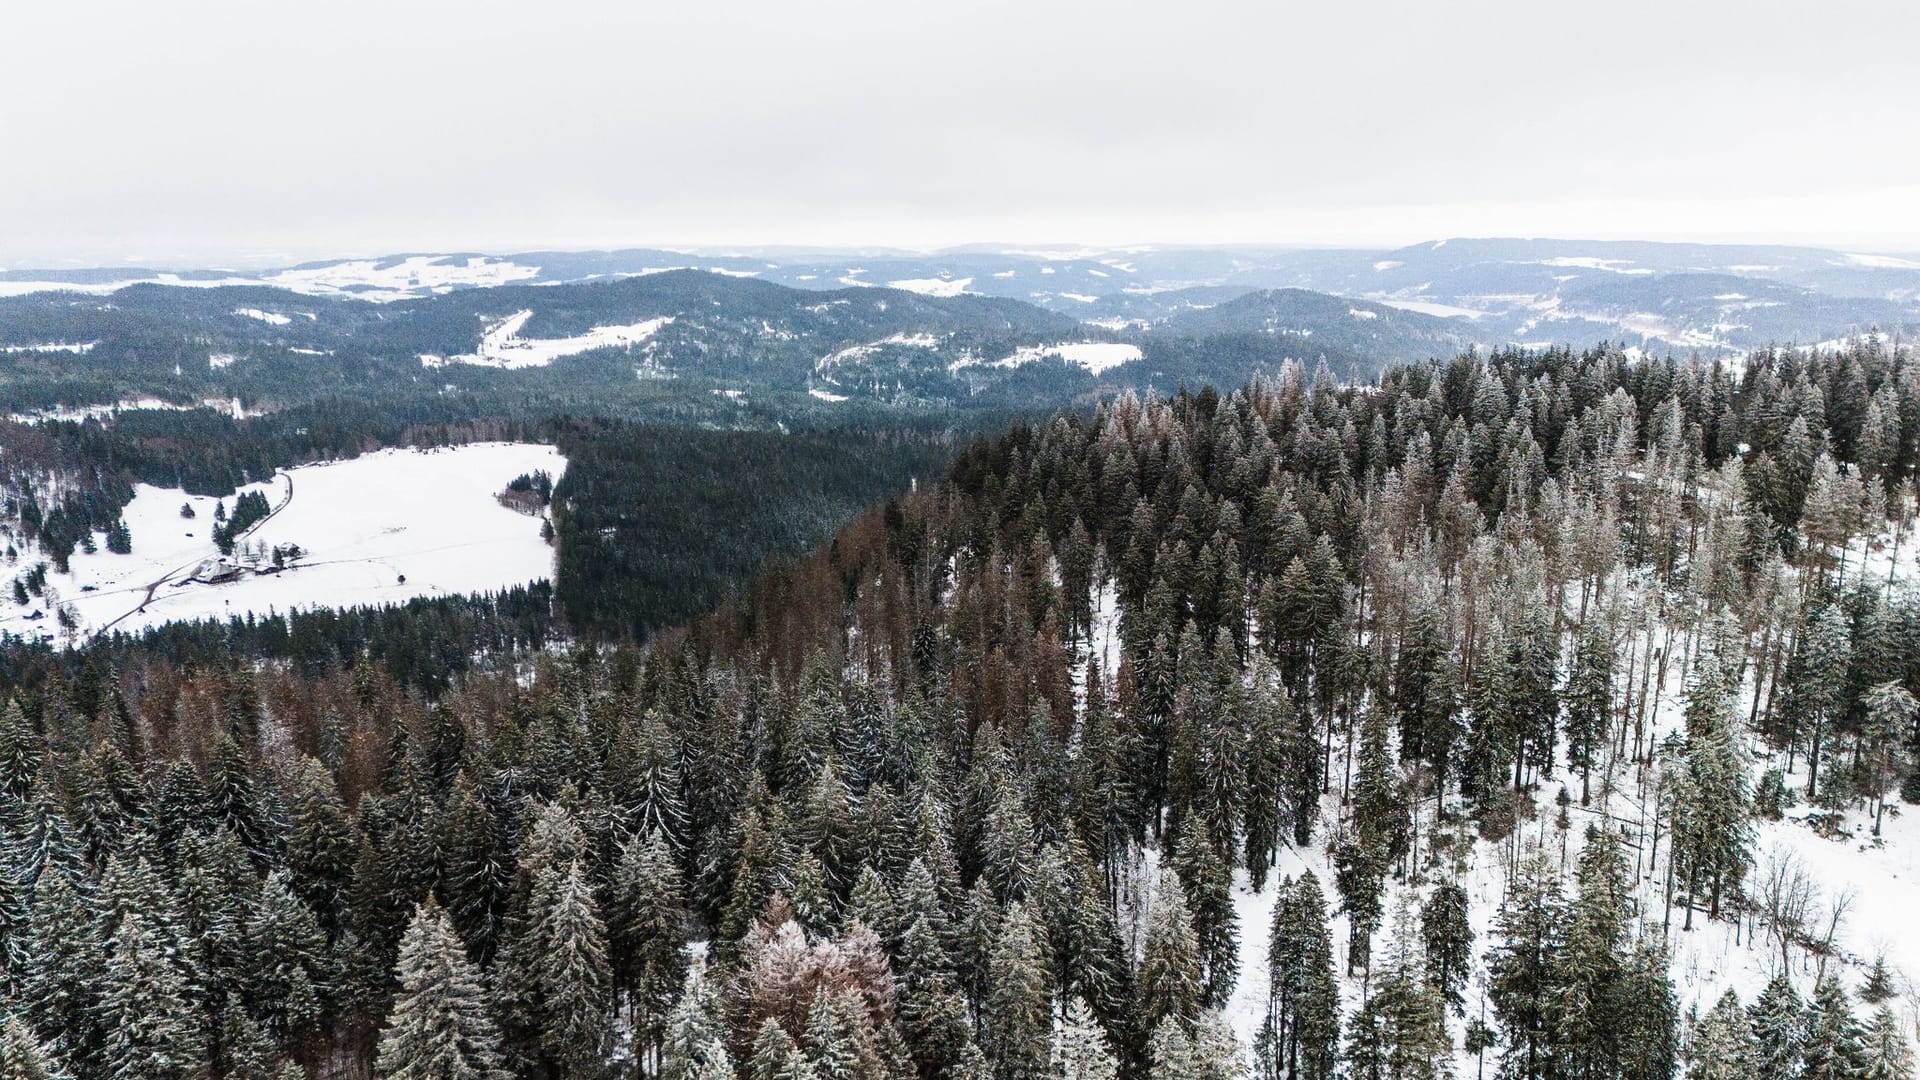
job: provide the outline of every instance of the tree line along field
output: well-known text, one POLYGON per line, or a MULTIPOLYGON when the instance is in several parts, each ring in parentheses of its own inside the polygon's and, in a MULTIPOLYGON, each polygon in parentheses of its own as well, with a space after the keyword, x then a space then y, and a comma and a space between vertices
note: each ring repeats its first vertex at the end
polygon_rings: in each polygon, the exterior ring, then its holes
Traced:
POLYGON ((1240 390, 1114 401, 978 440, 930 483, 859 515, 822 548, 759 576, 708 613, 648 639, 522 651, 411 682, 381 648, 305 664, 241 628, 69 657, 12 656, 16 697, 0 715, 0 947, 6 1004, 0 1056, 17 1075, 95 1077, 659 1077, 665 1080, 1174 1080, 1420 1078, 1493 1071, 1512 1078, 1893 1078, 1912 1074, 1910 971, 1850 947, 1759 843, 1764 836, 1899 835, 1920 689, 1920 605, 1908 587, 1920 386, 1910 359, 1869 344, 1836 353, 1761 352, 1742 368, 1625 360, 1616 350, 1499 355, 1399 368, 1362 387, 1289 370, 1240 390))

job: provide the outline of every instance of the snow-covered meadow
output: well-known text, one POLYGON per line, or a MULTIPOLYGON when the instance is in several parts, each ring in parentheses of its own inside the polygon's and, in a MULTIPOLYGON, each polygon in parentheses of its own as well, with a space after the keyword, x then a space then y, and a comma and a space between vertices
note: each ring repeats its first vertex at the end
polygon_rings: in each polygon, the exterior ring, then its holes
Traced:
MULTIPOLYGON (((131 555, 109 554, 102 538, 96 554, 75 551, 69 574, 48 573, 49 598, 33 597, 25 607, 0 599, 0 633, 79 642, 105 630, 134 631, 171 621, 285 613, 298 609, 389 604, 420 597, 491 591, 550 577, 553 551, 541 535, 541 520, 502 506, 495 497, 517 476, 543 469, 558 480, 567 462, 554 447, 534 444, 488 443, 436 449, 398 449, 284 470, 270 480, 241 489, 262 492, 276 512, 245 534, 235 551, 271 552, 276 545, 297 544, 304 553, 289 569, 215 584, 188 582, 196 567, 219 554, 212 538, 215 502, 235 503, 142 484, 123 516, 134 541, 131 555), (71 636, 58 630, 56 607, 70 607, 76 621, 71 636), (193 508, 194 517, 182 517, 182 505, 193 508)), ((35 556, 25 551, 11 569, 16 577, 30 569, 35 556)))

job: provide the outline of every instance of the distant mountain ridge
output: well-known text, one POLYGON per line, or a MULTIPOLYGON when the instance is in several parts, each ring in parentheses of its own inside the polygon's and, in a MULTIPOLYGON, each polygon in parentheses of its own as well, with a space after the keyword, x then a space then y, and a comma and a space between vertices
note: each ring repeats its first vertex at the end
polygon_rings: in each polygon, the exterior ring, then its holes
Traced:
POLYGON ((1203 247, 1050 249, 974 247, 929 253, 798 250, 688 251, 643 248, 589 252, 407 253, 370 258, 317 261, 248 274, 216 270, 89 269, 0 271, 0 296, 63 289, 101 294, 137 281, 186 287, 269 286, 311 296, 395 303, 474 289, 624 280, 689 269, 812 290, 883 287, 937 297, 975 295, 1018 300, 1109 329, 1147 330, 1158 322, 1258 291, 1291 288, 1366 300, 1458 321, 1460 338, 1482 345, 1586 343, 1605 338, 1639 350, 1733 352, 1771 343, 1820 341, 1870 329, 1901 331, 1920 325, 1920 255, 1870 254, 1797 246, 1489 238, 1440 240, 1390 250, 1203 247), (1710 297, 1697 296, 1702 278, 1724 278, 1710 297), (1742 301, 1705 302, 1732 293, 1742 301))
POLYGON ((1050 408, 1102 390, 1236 384, 1294 363, 1364 380, 1385 366, 1510 345, 1587 347, 1608 340, 1631 355, 1732 355, 1772 344, 1830 342, 1870 331, 1909 337, 1920 330, 1920 260, 1803 248, 1522 240, 1454 240, 1387 251, 1247 249, 1016 250, 858 256, 830 252, 698 254, 649 249, 576 253, 414 255, 308 263, 247 275, 218 270, 0 272, 0 404, 17 411, 152 398, 178 403, 239 399, 245 408, 273 408, 326 395, 537 394, 593 411, 642 398, 723 425, 772 402, 780 415, 858 400, 894 408, 1050 408))

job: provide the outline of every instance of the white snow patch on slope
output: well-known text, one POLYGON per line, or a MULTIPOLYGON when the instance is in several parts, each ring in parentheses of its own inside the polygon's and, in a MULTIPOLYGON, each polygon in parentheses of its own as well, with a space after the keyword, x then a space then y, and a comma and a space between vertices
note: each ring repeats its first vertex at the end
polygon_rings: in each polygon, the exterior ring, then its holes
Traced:
MULTIPOLYGON (((248 548, 294 543, 307 551, 296 565, 278 574, 251 574, 221 585, 177 584, 218 551, 211 539, 215 499, 142 484, 124 514, 134 543, 129 555, 74 553, 69 574, 49 574, 49 586, 79 619, 81 639, 105 626, 132 632, 171 621, 291 612, 296 609, 392 604, 418 597, 488 592, 551 577, 553 551, 540 537, 540 520, 500 506, 495 497, 515 476, 541 469, 558 478, 568 463, 554 447, 534 444, 488 443, 428 450, 400 449, 285 470, 271 480, 241 490, 260 490, 279 511, 243 539, 248 548), (195 518, 180 517, 182 503, 193 506, 195 518), (148 585, 161 582, 147 601, 148 585)), ((26 609, 0 601, 0 631, 26 636, 55 632, 53 607, 36 597, 26 609), (38 622, 25 619, 35 606, 49 613, 38 622)))
POLYGON ((13 413, 8 416, 9 421, 28 425, 55 421, 80 422, 105 419, 130 411, 189 411, 200 408, 226 413, 236 419, 265 415, 264 410, 247 410, 238 398, 205 398, 198 404, 174 404, 158 398, 145 397, 136 399, 123 399, 115 403, 78 406, 64 406, 13 413))
POLYGON ((820 388, 811 388, 807 391, 812 397, 828 402, 836 403, 848 400, 846 395, 837 394, 820 388))
POLYGON ((1088 342, 1075 342, 1047 345, 1021 347, 1008 356, 995 362, 995 367, 1017 367, 1049 357, 1057 357, 1069 363, 1078 365, 1097 375, 1109 369, 1140 359, 1143 354, 1137 345, 1124 343, 1088 342))
POLYGON ((1418 313, 1449 318, 1477 319, 1485 315, 1484 311, 1435 302, 1387 298, 1379 298, 1377 302, 1393 307, 1418 313))
POLYGON ((1354 308, 1349 308, 1349 315, 1355 319, 1364 320, 1373 320, 1379 317, 1378 313, 1370 310, 1354 308))
POLYGON ((254 319, 271 325, 280 326, 290 324, 292 320, 289 316, 256 308, 240 308, 234 310, 233 315, 254 319))
POLYGON ((645 341, 665 325, 673 321, 673 316, 662 317, 624 325, 595 327, 582 334, 556 339, 524 338, 519 334, 534 312, 529 309, 520 311, 495 324, 485 332, 475 353, 444 357, 424 353, 420 358, 424 367, 438 367, 453 363, 512 369, 546 366, 558 358, 603 348, 625 347, 645 341))
POLYGON ((900 289, 934 297, 952 297, 964 294, 973 281, 972 277, 955 279, 937 278, 904 279, 886 282, 889 287, 900 289))
POLYGON ((418 255, 396 260, 351 260, 319 266, 279 271, 267 276, 264 283, 312 295, 345 295, 371 300, 395 300, 448 291, 460 287, 487 287, 507 284, 538 276, 539 268, 476 255, 457 262, 446 256, 418 255))
POLYGON ((888 347, 931 349, 939 347, 940 339, 929 333, 896 333, 885 338, 841 349, 823 357, 815 363, 815 371, 821 374, 840 364, 861 360, 888 347))
POLYGON ((1553 267, 1595 269, 1621 274, 1636 275, 1644 275, 1653 274, 1653 269, 1634 267, 1631 260, 1615 259, 1587 256, 1559 256, 1540 261, 1540 265, 1553 267))
POLYGON ((1845 263, 1852 265, 1880 269, 1920 269, 1920 260, 1884 255, 1857 253, 1848 253, 1843 256, 1845 263))
POLYGON ((78 355, 86 354, 97 346, 98 341, 73 343, 53 343, 0 346, 0 353, 11 354, 33 353, 38 354, 63 352, 78 355))

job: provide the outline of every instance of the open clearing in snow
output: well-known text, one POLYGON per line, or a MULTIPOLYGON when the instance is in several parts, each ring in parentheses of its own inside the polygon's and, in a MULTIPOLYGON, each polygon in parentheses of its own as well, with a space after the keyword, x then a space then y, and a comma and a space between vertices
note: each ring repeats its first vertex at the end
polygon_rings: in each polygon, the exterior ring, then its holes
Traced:
MULTIPOLYGON (((78 622, 73 638, 81 641, 105 629, 134 632, 171 621, 285 613, 298 609, 392 604, 418 597, 493 591, 551 577, 554 552, 541 537, 541 519, 502 506, 495 497, 517 476, 543 469, 558 480, 567 462, 554 447, 534 444, 490 443, 429 450, 400 449, 284 470, 270 480, 241 490, 263 492, 276 512, 245 535, 237 547, 269 552, 277 545, 297 544, 304 554, 279 573, 246 573, 217 585, 189 581, 196 569, 219 554, 211 538, 216 499, 141 484, 124 515, 134 541, 131 555, 108 554, 102 535, 98 554, 74 553, 69 574, 49 573, 47 598, 35 597, 24 607, 0 596, 0 632, 67 642, 53 614, 58 606, 70 606, 78 622), (183 503, 195 510, 191 519, 180 516, 183 503)), ((34 556, 24 553, 13 570, 16 576, 29 570, 34 556)))
POLYGON ((626 347, 645 341, 663 326, 674 321, 672 316, 656 318, 625 325, 597 326, 582 334, 556 339, 525 338, 519 334, 534 313, 527 308, 495 324, 485 332, 475 353, 446 357, 423 353, 419 358, 423 366, 433 368, 456 363, 514 369, 545 366, 562 357, 604 348, 626 347))

